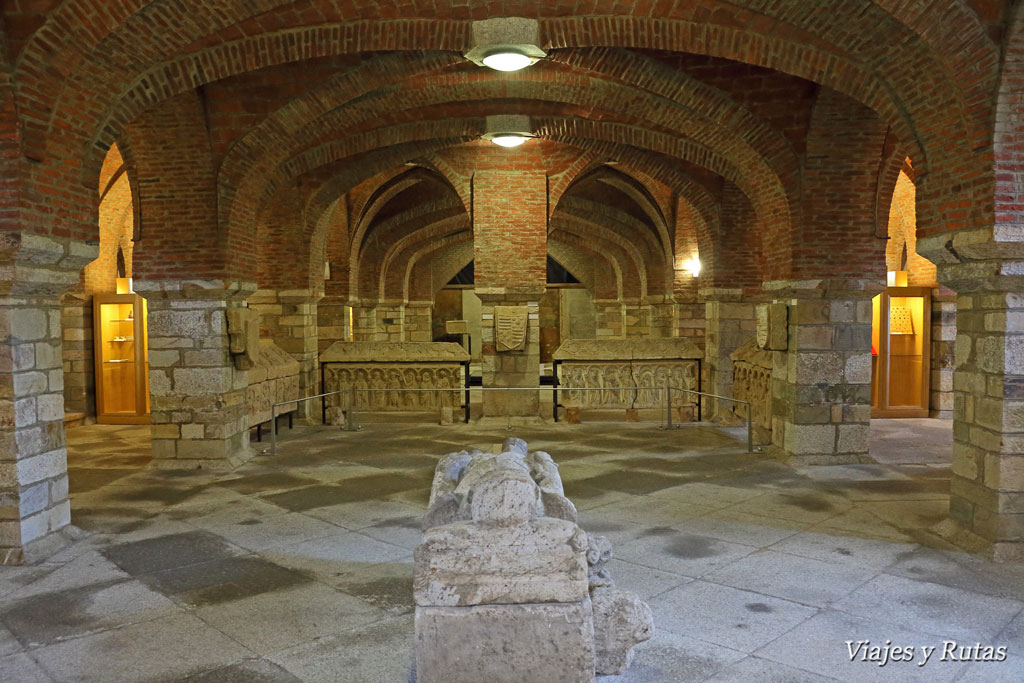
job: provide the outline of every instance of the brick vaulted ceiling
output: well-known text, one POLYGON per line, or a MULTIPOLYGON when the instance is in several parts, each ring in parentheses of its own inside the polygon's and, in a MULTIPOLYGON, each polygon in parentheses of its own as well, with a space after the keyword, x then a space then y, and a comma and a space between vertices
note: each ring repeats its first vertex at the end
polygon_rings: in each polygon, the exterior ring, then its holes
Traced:
POLYGON ((606 262, 617 277, 609 296, 670 295, 675 261, 699 249, 710 276, 748 287, 767 279, 838 272, 852 276, 885 268, 878 230, 904 159, 913 159, 921 237, 988 226, 999 212, 994 131, 1000 105, 1000 68, 1011 59, 1009 3, 983 0, 747 0, 577 0, 463 2, 324 0, 8 0, 2 4, 0 110, 18 123, 0 131, 0 163, 13 181, 0 186, 0 226, 95 240, 99 175, 108 150, 116 141, 139 193, 136 274, 153 277, 192 273, 252 277, 274 287, 323 286, 321 260, 347 267, 336 293, 381 298, 430 298, 438 280, 415 276, 427 261, 454 275, 471 255, 472 170, 480 165, 543 168, 549 179, 549 241, 564 257, 606 262), (471 21, 503 16, 536 18, 548 59, 510 75, 477 67, 461 56, 471 45, 471 21), (529 114, 539 139, 511 154, 480 141, 486 115, 529 114), (829 244, 867 244, 860 256, 828 257, 829 244))

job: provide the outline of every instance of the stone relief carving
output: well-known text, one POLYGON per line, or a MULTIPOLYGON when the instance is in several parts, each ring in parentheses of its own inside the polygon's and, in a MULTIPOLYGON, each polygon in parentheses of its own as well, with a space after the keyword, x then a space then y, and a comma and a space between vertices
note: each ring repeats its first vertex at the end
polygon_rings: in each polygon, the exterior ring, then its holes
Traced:
POLYGON ((435 471, 428 511, 423 519, 424 536, 414 555, 414 581, 417 675, 421 683, 466 683, 487 680, 510 683, 531 680, 593 682, 595 674, 619 674, 630 664, 633 646, 653 636, 651 609, 633 593, 616 588, 606 566, 613 553, 607 538, 587 534, 576 524, 576 510, 565 496, 556 464, 547 452, 529 452, 525 442, 511 437, 494 453, 461 451, 442 457, 435 471))
POLYGON ((257 365, 260 345, 259 332, 259 317, 254 309, 246 308, 228 308, 226 312, 227 329, 229 338, 229 351, 237 370, 250 370, 257 365))
POLYGON ((496 350, 500 352, 515 351, 524 349, 526 344, 529 314, 529 308, 525 306, 495 306, 494 311, 494 317, 496 350))
MULTIPOLYGON (((258 340, 258 349, 254 355, 256 364, 249 371, 249 383, 247 389, 248 425, 253 426, 270 421, 272 404, 299 398, 299 363, 271 340, 258 340)), ((278 407, 277 415, 281 415, 297 410, 297 404, 278 407)))
MULTIPOLYGON (((459 389, 463 388, 463 368, 458 366, 400 364, 388 364, 375 366, 341 365, 326 365, 324 392, 343 390, 352 387, 358 389, 387 389, 395 391, 356 391, 356 411, 408 411, 433 410, 460 404, 458 392, 450 391, 431 392, 427 391, 401 392, 402 389, 438 388, 459 389)), ((340 408, 347 406, 348 397, 343 394, 327 397, 328 406, 340 408)))
MULTIPOLYGON (((752 338, 730 355, 733 362, 733 397, 739 400, 750 402, 752 411, 751 419, 758 428, 771 431, 772 352, 758 348, 757 338, 752 338)), ((746 407, 737 403, 735 410, 742 417, 746 418, 746 407)))
MULTIPOLYGON (((559 368, 560 400, 565 406, 588 408, 656 408, 664 405, 664 387, 669 385, 674 388, 696 390, 697 362, 689 360, 674 361, 642 361, 592 362, 564 361, 559 368), (585 387, 598 390, 574 390, 573 387, 585 387)), ((673 391, 672 402, 675 407, 691 405, 696 401, 694 395, 673 391)))

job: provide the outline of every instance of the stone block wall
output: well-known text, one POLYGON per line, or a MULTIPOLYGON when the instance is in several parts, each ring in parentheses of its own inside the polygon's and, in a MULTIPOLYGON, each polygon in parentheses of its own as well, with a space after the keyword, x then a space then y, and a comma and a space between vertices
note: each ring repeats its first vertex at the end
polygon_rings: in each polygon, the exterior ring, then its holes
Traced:
POLYGON ((871 364, 871 297, 875 290, 830 292, 826 289, 797 290, 800 297, 789 300, 788 351, 775 351, 773 359, 772 440, 789 459, 806 464, 833 464, 863 461, 867 456, 870 414, 871 364))
POLYGON ((250 457, 246 396, 249 373, 236 369, 229 350, 226 312, 230 307, 241 307, 256 288, 253 283, 205 281, 138 281, 135 289, 148 303, 152 448, 155 465, 160 468, 181 469, 231 469, 250 457))
MULTIPOLYGON (((260 289, 247 299, 249 307, 257 311, 260 317, 260 337, 271 340, 298 362, 298 390, 300 395, 306 396, 318 393, 319 385, 319 371, 317 361, 319 351, 318 304, 321 294, 307 289, 299 290, 270 290, 260 289)), ((303 402, 297 408, 297 414, 301 417, 308 417, 317 411, 311 402, 303 402)))
POLYGON ((954 402, 953 383, 955 354, 954 350, 956 335, 956 309, 955 294, 945 293, 943 289, 934 289, 932 295, 931 344, 930 417, 949 419, 953 417, 954 402))
POLYGON ((83 413, 88 419, 96 416, 96 399, 92 304, 88 297, 81 293, 69 293, 62 298, 61 321, 62 330, 65 410, 83 413))
POLYGON ((432 342, 432 306, 430 302, 409 302, 405 307, 403 319, 403 331, 402 340, 414 342, 432 342))

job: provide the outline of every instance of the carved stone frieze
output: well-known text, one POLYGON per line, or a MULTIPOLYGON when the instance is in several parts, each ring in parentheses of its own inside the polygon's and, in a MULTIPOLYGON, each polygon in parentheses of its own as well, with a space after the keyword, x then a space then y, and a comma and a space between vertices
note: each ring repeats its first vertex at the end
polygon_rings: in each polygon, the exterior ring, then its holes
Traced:
MULTIPOLYGON (((751 417, 753 422, 759 429, 771 430, 772 357, 771 352, 758 348, 756 337, 752 338, 730 355, 733 362, 733 383, 732 394, 735 399, 750 402, 752 412, 751 417)), ((737 403, 736 413, 746 418, 746 406, 737 403)))
MULTIPOLYGON (((697 365, 696 360, 647 360, 643 361, 564 361, 559 367, 560 402, 567 407, 598 408, 655 408, 664 406, 664 387, 670 386, 676 389, 697 390, 697 365)), ((673 406, 680 407, 694 404, 697 396, 679 391, 671 393, 673 406)))
MULTIPOLYGON (((432 411, 440 408, 460 404, 460 393, 453 391, 400 391, 404 389, 461 389, 464 385, 464 368, 460 365, 397 363, 367 365, 349 364, 330 364, 325 367, 324 392, 330 392, 355 388, 356 411, 432 411), (387 389, 392 391, 359 391, 367 389, 387 389)), ((346 407, 349 398, 343 394, 328 397, 328 406, 346 407)))

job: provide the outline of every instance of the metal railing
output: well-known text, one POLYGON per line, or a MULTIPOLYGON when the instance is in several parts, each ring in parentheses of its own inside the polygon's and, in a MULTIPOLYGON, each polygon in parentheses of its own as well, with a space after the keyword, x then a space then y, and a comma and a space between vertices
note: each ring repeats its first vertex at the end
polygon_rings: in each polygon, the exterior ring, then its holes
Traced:
MULTIPOLYGON (((343 410, 346 419, 343 429, 347 431, 358 431, 359 427, 355 421, 356 392, 437 392, 464 392, 475 391, 527 391, 536 392, 553 390, 551 386, 539 387, 456 387, 434 388, 359 388, 351 387, 272 404, 271 409, 271 455, 276 454, 277 436, 277 409, 281 406, 297 404, 303 402, 348 394, 347 410, 343 410)), ((671 391, 676 391, 699 396, 729 401, 735 404, 747 406, 746 415, 747 453, 754 452, 752 410, 751 402, 709 393, 667 385, 662 387, 561 387, 561 391, 611 391, 620 392, 624 391, 637 392, 641 390, 657 390, 664 393, 665 417, 664 429, 674 429, 672 415, 671 391)), ((698 398, 697 404, 699 408, 702 399, 698 398)))

